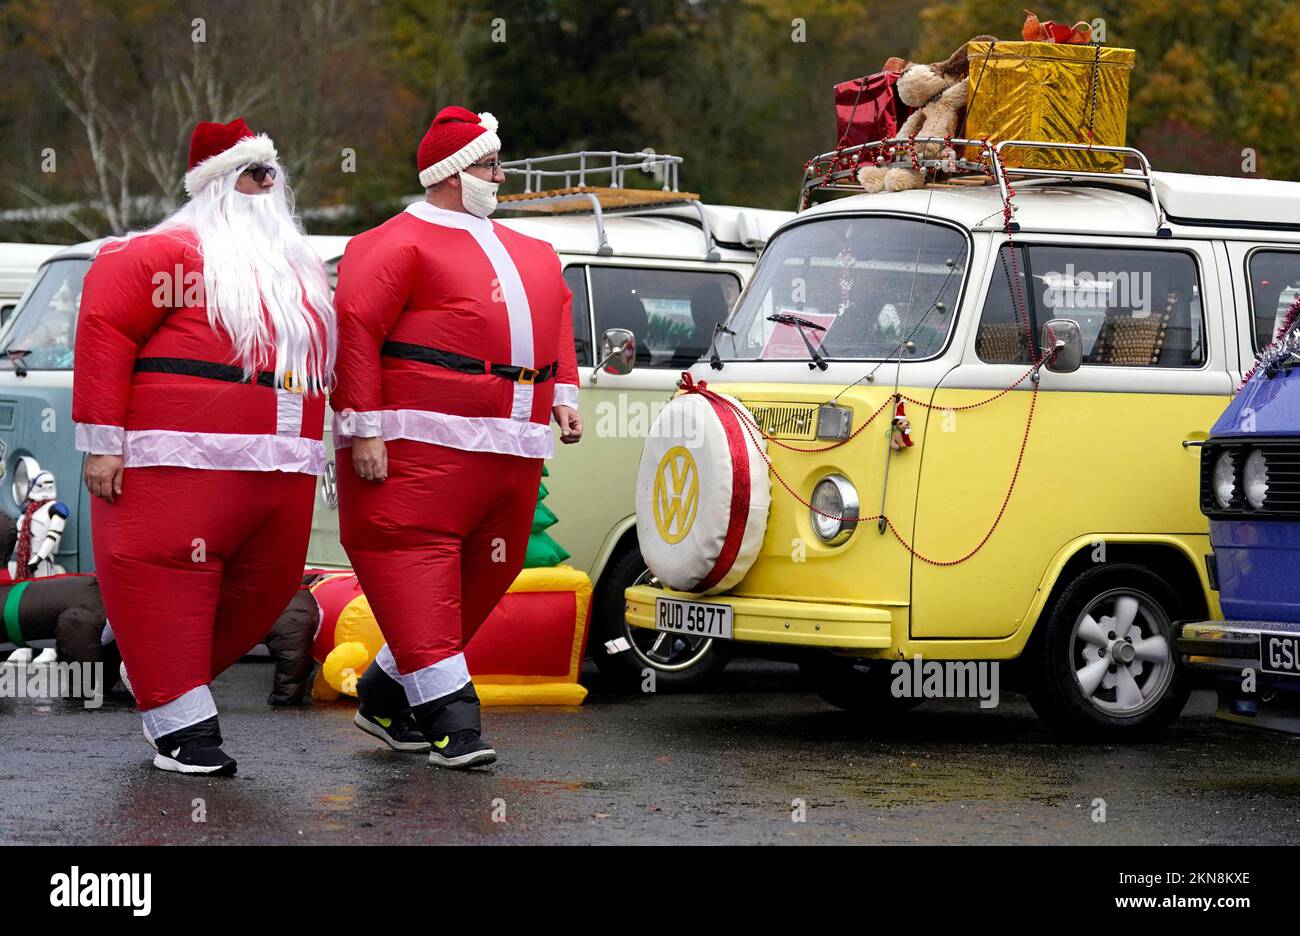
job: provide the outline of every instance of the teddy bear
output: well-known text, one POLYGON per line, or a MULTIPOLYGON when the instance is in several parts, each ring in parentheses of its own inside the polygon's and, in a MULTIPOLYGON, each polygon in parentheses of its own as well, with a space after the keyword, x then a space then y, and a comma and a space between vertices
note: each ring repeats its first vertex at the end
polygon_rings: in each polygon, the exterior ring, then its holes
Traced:
MULTIPOLYGON (((966 104, 969 68, 967 44, 963 44, 946 61, 929 64, 908 63, 903 69, 896 86, 899 99, 914 110, 898 131, 897 136, 946 138, 956 134, 960 115, 966 104)), ((910 166, 867 165, 858 170, 858 180, 866 192, 902 191, 923 187, 925 177, 923 172, 910 166)), ((918 144, 916 154, 918 159, 933 159, 941 156, 941 144, 918 144)), ((980 35, 970 41, 995 41, 992 36, 980 35)))

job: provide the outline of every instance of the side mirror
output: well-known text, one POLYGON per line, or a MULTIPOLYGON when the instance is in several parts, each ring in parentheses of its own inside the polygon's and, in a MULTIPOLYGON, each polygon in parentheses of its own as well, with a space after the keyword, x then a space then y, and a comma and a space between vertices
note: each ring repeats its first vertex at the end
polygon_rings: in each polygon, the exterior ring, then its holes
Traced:
POLYGON ((595 368, 598 372, 603 369, 606 373, 621 375, 629 374, 634 367, 636 348, 636 339, 633 332, 624 328, 610 328, 603 333, 600 346, 600 359, 595 368))
POLYGON ((1072 373, 1081 367, 1083 354, 1081 330, 1078 322, 1068 319, 1053 319, 1043 324, 1040 345, 1048 355, 1055 348, 1055 355, 1048 359, 1046 367, 1049 371, 1057 373, 1072 373))
POLYGON ((14 477, 11 487, 11 493, 15 502, 21 508, 26 500, 31 488, 31 484, 41 472, 39 464, 33 456, 20 456, 15 465, 14 477))

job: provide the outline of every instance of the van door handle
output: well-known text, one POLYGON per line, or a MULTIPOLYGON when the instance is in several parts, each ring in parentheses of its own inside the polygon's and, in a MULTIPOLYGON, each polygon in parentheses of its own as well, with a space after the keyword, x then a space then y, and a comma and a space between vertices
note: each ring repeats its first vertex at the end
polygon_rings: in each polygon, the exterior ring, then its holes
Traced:
POLYGON ((1191 447, 1199 447, 1204 446, 1206 440, 1196 440, 1184 439, 1181 444, 1184 448, 1191 447))

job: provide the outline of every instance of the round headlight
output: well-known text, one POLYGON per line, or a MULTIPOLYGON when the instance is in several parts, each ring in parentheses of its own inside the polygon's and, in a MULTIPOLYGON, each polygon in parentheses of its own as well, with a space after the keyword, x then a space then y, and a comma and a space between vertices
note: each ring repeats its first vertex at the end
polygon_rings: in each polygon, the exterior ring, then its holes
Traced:
POLYGON ((1268 490, 1268 467, 1263 451, 1256 449, 1251 451, 1245 462, 1242 474, 1243 489, 1245 497, 1250 506, 1255 509, 1263 508, 1268 490))
POLYGON ((811 504, 813 508, 810 512, 811 525, 818 538, 831 545, 838 545, 846 541, 853 533, 859 513, 859 503, 856 490, 848 479, 841 475, 835 474, 822 479, 814 488, 811 504))
POLYGON ((1225 451, 1218 458, 1214 465, 1212 483, 1214 498, 1219 507, 1226 508, 1230 505, 1236 489, 1235 470, 1232 452, 1225 451))

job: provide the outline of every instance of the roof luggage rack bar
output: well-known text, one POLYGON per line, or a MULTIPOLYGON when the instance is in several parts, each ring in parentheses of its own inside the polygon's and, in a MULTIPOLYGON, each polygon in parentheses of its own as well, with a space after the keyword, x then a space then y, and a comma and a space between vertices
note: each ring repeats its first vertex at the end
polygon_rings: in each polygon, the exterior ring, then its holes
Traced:
POLYGON ((705 259, 715 261, 720 259, 708 217, 696 194, 678 191, 678 179, 682 157, 648 150, 636 153, 585 151, 526 158, 502 162, 504 173, 524 176, 524 192, 499 196, 500 208, 510 210, 561 213, 591 210, 597 233, 597 256, 610 256, 613 252, 605 231, 604 218, 607 211, 644 211, 667 205, 692 205, 699 218, 705 245, 705 259), (660 189, 628 188, 625 183, 628 171, 644 172, 662 178, 660 189), (549 184, 562 184, 557 188, 545 188, 549 184))
POLYGON ((1166 218, 1156 190, 1152 168, 1145 154, 1135 148, 1123 147, 1013 140, 999 142, 995 148, 999 154, 1009 148, 1055 149, 1089 153, 1111 153, 1135 159, 1141 169, 1135 171, 1126 168, 1120 173, 1086 170, 1033 169, 1015 168, 1002 172, 1000 159, 995 172, 1003 199, 1007 199, 1008 191, 1006 177, 1011 174, 1032 177, 1050 177, 1072 179, 1096 179, 1113 181, 1117 176, 1127 181, 1143 181, 1153 209, 1157 236, 1167 237, 1173 234, 1165 224, 1166 218))
MULTIPOLYGON (((1009 202, 1010 177, 1037 177, 1134 181, 1143 183, 1155 215, 1155 234, 1164 237, 1171 236, 1155 185, 1152 168, 1145 154, 1135 148, 1035 141, 1006 140, 993 145, 999 157, 1008 149, 1024 148, 1117 154, 1135 160, 1139 168, 1112 172, 1059 168, 1005 168, 1001 159, 982 158, 976 162, 967 159, 924 158, 917 152, 915 162, 925 169, 942 169, 952 176, 981 175, 992 177, 1004 201, 1009 202)), ((820 154, 806 164, 796 211, 807 209, 814 191, 863 192, 856 180, 857 171, 865 156, 872 155, 879 165, 912 168, 916 144, 938 144, 958 151, 968 146, 986 150, 990 141, 977 139, 926 137, 893 137, 820 154)), ((1017 207, 1011 202, 1013 214, 1017 207)))
POLYGON ((651 174, 662 173, 663 182, 662 191, 678 191, 678 168, 683 161, 682 157, 648 151, 637 153, 627 153, 616 151, 584 151, 527 158, 502 162, 503 172, 524 176, 526 193, 543 192, 545 180, 563 180, 562 188, 583 187, 596 184, 588 178, 608 177, 604 184, 613 188, 625 188, 625 174, 629 169, 651 174), (560 168, 542 168, 553 164, 575 161, 577 166, 568 165, 560 168))
MULTIPOLYGON (((574 192, 566 195, 546 196, 528 200, 529 207, 539 207, 547 205, 552 205, 562 201, 571 201, 575 199, 583 199, 589 201, 593 215, 597 234, 597 256, 611 256, 614 252, 608 241, 603 221, 603 210, 598 197, 594 192, 574 192)), ((509 205, 505 207, 522 208, 522 205, 509 205)))

